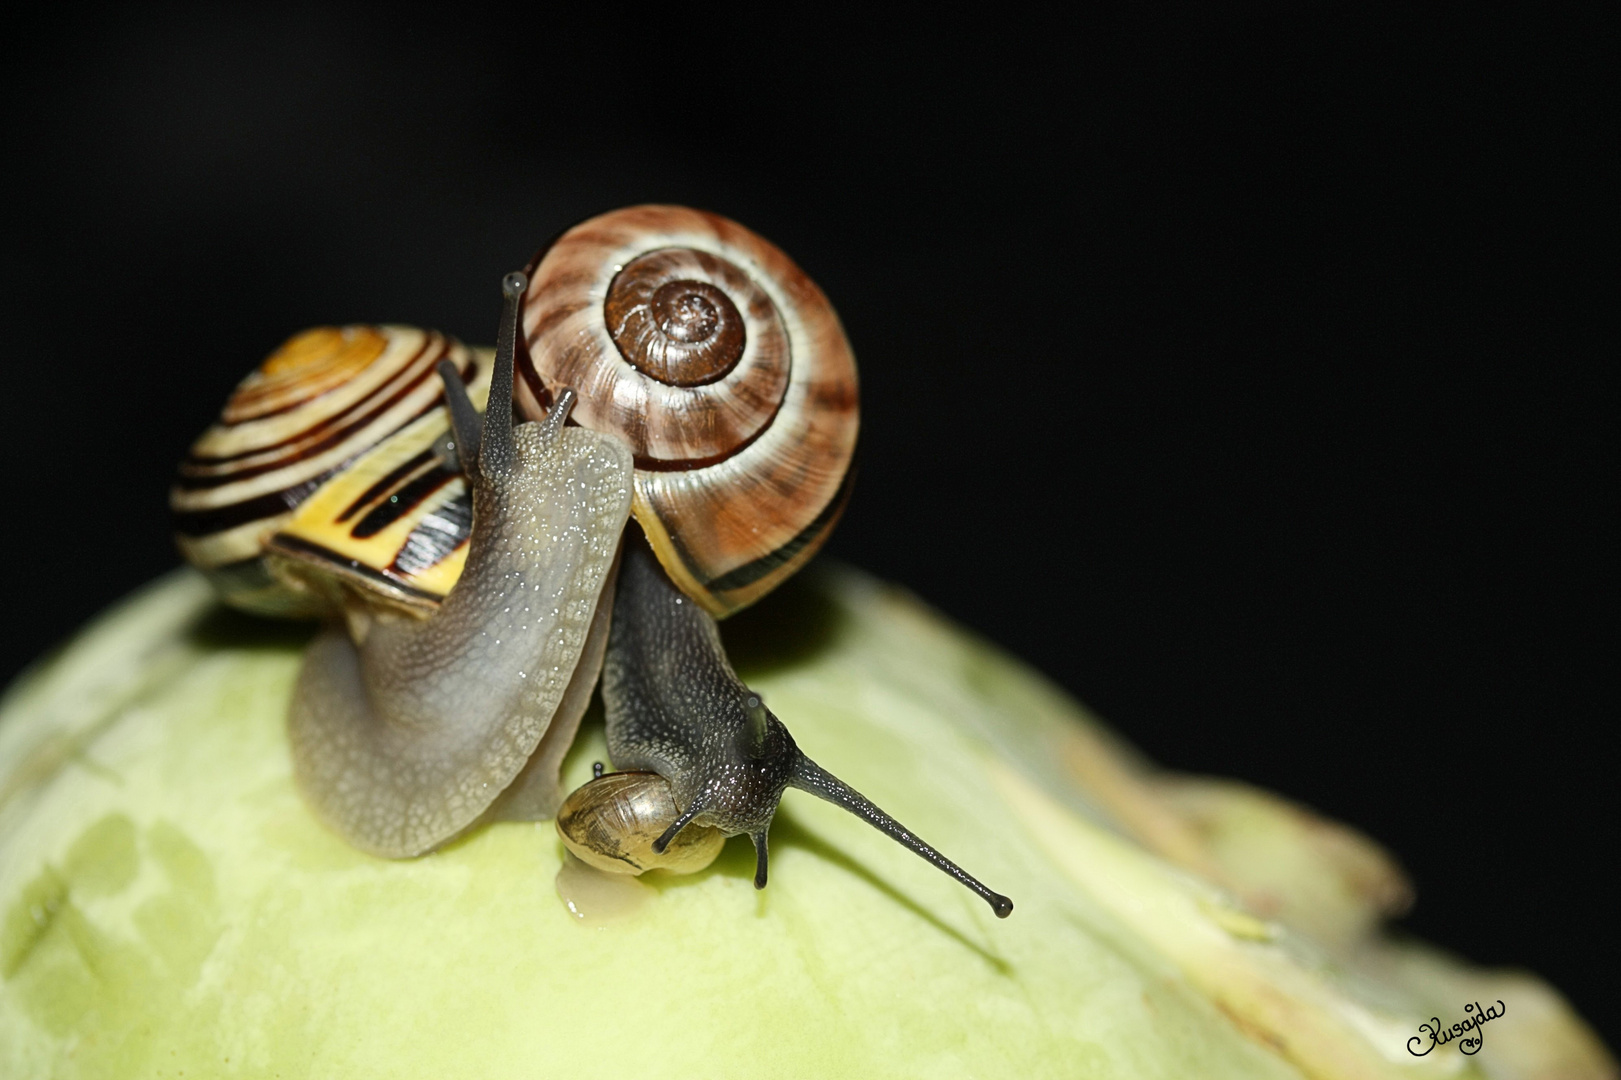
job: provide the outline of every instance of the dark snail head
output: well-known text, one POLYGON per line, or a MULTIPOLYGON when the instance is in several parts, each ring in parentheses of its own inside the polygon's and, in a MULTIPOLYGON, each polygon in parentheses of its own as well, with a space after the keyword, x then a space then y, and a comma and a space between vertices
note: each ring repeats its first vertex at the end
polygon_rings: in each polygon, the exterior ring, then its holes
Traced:
MULTIPOLYGON (((755 692, 738 678, 726 657, 714 618, 680 592, 660 567, 649 546, 636 536, 625 544, 602 683, 609 753, 617 768, 655 773, 667 780, 673 799, 661 818, 637 821, 636 830, 644 834, 664 822, 664 829, 649 846, 654 855, 674 848, 691 828, 710 828, 726 835, 748 834, 757 852, 755 886, 764 888, 768 876, 768 830, 786 788, 799 788, 847 810, 922 857, 980 896, 1000 918, 1012 912, 1011 900, 994 892, 801 752, 790 733, 755 692)), ((615 840, 598 849, 610 857, 627 843, 615 840)))

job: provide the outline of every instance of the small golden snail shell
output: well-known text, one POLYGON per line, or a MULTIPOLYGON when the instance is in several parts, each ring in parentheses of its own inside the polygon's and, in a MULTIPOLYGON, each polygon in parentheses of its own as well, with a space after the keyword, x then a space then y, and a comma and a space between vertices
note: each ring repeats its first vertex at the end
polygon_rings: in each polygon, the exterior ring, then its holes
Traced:
POLYGON ((580 394, 574 415, 582 426, 618 435, 630 445, 636 458, 633 511, 671 579, 718 618, 751 604, 808 561, 829 535, 847 498, 859 421, 857 376, 853 356, 837 316, 819 288, 777 247, 727 218, 682 207, 638 206, 600 215, 565 232, 533 265, 522 321, 527 354, 519 353, 519 407, 533 419, 543 416, 553 390, 568 386, 580 394))
POLYGON ((461 477, 424 451, 448 425, 443 412, 443 386, 434 368, 441 359, 451 359, 466 380, 488 384, 488 367, 469 348, 436 332, 401 326, 316 327, 291 337, 237 386, 217 422, 195 442, 180 466, 169 496, 173 524, 182 554, 207 574, 230 604, 256 613, 303 617, 329 610, 328 600, 319 593, 295 588, 271 573, 264 557, 268 543, 313 499, 336 500, 335 520, 355 508, 342 523, 328 522, 315 541, 301 541, 299 555, 341 567, 351 576, 370 575, 382 586, 432 604, 449 586, 414 588, 413 581, 442 561, 466 538, 465 520, 453 544, 432 544, 433 532, 411 531, 412 521, 399 521, 387 535, 365 514, 374 502, 394 499, 389 512, 404 512, 398 493, 408 489, 422 498, 410 505, 420 519, 429 507, 455 519, 454 501, 466 493, 461 477), (387 464, 378 453, 404 457, 398 464, 387 464))
POLYGON ((570 794, 557 812, 556 825, 566 847, 584 863, 610 873, 639 874, 656 868, 679 874, 695 873, 711 864, 723 848, 725 837, 715 828, 690 824, 679 832, 662 854, 655 853, 651 845, 681 816, 667 780, 653 772, 619 772, 600 776, 570 794))

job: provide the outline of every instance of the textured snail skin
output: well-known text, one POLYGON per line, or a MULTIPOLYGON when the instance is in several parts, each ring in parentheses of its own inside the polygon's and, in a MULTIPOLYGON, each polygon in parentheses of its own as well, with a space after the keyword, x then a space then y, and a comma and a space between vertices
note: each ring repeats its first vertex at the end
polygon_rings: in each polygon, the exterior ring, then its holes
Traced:
POLYGON ((572 678, 535 752, 510 784, 490 805, 482 819, 488 821, 537 821, 555 818, 566 793, 560 779, 562 763, 573 742, 581 721, 594 696, 603 662, 613 608, 618 559, 611 568, 596 602, 596 611, 572 678))
MULTIPOLYGON (((985 900, 1000 918, 1012 913, 1012 902, 979 882, 800 751, 790 733, 736 675, 725 654, 714 618, 673 585, 644 543, 634 537, 626 542, 602 680, 608 750, 616 768, 657 773, 668 781, 679 811, 651 849, 660 854, 691 825, 714 828, 726 835, 749 834, 757 853, 756 889, 767 882, 769 826, 786 787, 793 786, 846 809, 942 870, 985 900)), ((629 842, 616 838, 597 849, 612 858, 629 842)))
MULTIPOLYGON (((541 424, 525 423, 501 435, 509 411, 500 409, 501 423, 487 422, 473 475, 474 523, 466 569, 431 619, 377 619, 358 646, 333 626, 311 643, 295 689, 289 724, 296 778, 318 816, 357 847, 383 856, 404 857, 429 851, 477 820, 529 762, 575 678, 629 511, 632 461, 619 440, 562 424, 565 408, 541 424)), ((510 335, 492 381, 492 400, 510 400, 510 335)))
POLYGON ((727 835, 749 834, 759 854, 758 883, 764 884, 766 836, 773 814, 802 756, 785 726, 767 713, 763 745, 750 745, 749 689, 736 677, 725 654, 714 619, 668 582, 646 545, 633 539, 626 547, 602 678, 609 754, 615 768, 659 773, 669 781, 677 806, 688 812, 701 807, 692 821, 717 828, 727 835))

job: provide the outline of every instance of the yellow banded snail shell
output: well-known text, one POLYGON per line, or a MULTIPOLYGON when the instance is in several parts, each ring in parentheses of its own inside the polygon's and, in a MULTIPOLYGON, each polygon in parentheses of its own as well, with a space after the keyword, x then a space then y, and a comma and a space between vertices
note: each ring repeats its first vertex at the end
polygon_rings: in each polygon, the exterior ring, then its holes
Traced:
POLYGON ((292 617, 331 613, 337 604, 318 573, 301 578, 271 569, 277 558, 317 564, 382 602, 432 610, 458 577, 472 511, 462 473, 434 445, 448 431, 438 364, 449 359, 478 401, 488 390, 490 359, 439 333, 401 326, 316 327, 291 337, 238 385, 215 424, 197 440, 179 466, 169 499, 177 544, 185 558, 204 572, 229 604, 254 613, 292 617))
POLYGON ((241 385, 224 418, 183 464, 173 503, 183 545, 239 605, 283 613, 342 612, 308 648, 288 718, 296 781, 316 815, 357 847, 393 858, 425 853, 484 819, 550 817, 562 800, 557 769, 602 670, 609 753, 617 767, 652 773, 668 799, 624 818, 596 796, 649 783, 601 776, 570 800, 593 807, 588 846, 622 863, 630 838, 668 820, 647 850, 666 859, 690 829, 750 835, 758 855, 756 886, 765 886, 768 825, 786 786, 797 786, 852 811, 970 887, 1004 916, 1012 907, 801 753, 784 727, 731 671, 713 619, 753 601, 799 567, 823 543, 845 500, 857 425, 855 363, 826 298, 773 246, 725 219, 676 207, 642 207, 601 216, 569 231, 539 259, 534 280, 509 274, 483 420, 467 392, 480 367, 468 351, 450 342, 436 363, 424 358, 439 335, 400 328, 323 330, 295 338, 241 385), (378 373, 354 356, 395 330, 421 345, 396 371, 378 373), (268 424, 264 436, 219 449, 233 422, 268 424), (356 535, 359 516, 388 519, 391 543, 356 535), (442 380, 445 409, 421 395, 429 362, 442 380), (652 546, 620 541, 633 506, 652 546), (400 564, 427 533, 432 565, 400 564), (460 561, 460 576, 436 592, 429 579, 460 561), (390 395, 368 405, 353 390, 365 383, 390 395), (192 498, 199 487, 222 492, 210 503, 192 498), (271 598, 278 580, 293 600, 271 598), (515 406, 535 420, 514 424, 515 406))

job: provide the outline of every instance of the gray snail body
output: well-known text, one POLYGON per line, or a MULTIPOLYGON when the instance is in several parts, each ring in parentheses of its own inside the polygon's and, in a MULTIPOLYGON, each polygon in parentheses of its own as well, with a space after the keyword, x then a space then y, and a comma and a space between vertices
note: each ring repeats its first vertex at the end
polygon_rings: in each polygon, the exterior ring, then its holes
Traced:
MULTIPOLYGON (((197 551, 241 553, 249 527, 229 499, 238 487, 277 512, 254 563, 200 563, 263 610, 319 609, 340 615, 309 647, 288 719, 297 782, 316 815, 360 849, 402 858, 430 851, 483 820, 556 817, 566 845, 607 870, 692 872, 713 858, 723 836, 748 834, 757 850, 756 887, 766 885, 768 829, 786 787, 797 787, 851 811, 972 889, 1004 918, 1013 907, 802 754, 785 727, 732 672, 714 621, 766 592, 815 553, 844 505, 855 429, 854 363, 826 299, 774 248, 726 220, 678 208, 641 207, 596 218, 568 232, 540 262, 536 280, 510 273, 483 420, 470 399, 482 357, 459 347, 401 355, 384 405, 363 414, 347 403, 299 429, 286 404, 294 377, 342 387, 363 365, 331 370, 302 356, 297 338, 242 387, 244 421, 211 430, 185 465, 174 503, 197 551), (557 773, 601 669, 609 755, 616 768, 563 800, 557 773), (403 400, 419 412, 388 412, 386 438, 334 476, 299 463, 403 400), (395 525, 400 542, 374 551, 349 523, 388 517, 404 496, 418 516, 395 525), (438 559, 466 558, 457 577, 392 557, 430 533, 438 559), (452 430, 420 411, 424 364, 437 373, 452 430), (716 431, 729 425, 742 432, 739 448, 716 455, 716 431), (471 514, 451 514, 456 482, 468 488, 471 514), (646 418, 630 407, 644 396, 654 401, 646 418)), ((344 330, 340 351, 380 346, 344 330)))
MULTIPOLYGON (((422 854, 467 828, 516 780, 554 724, 576 673, 589 684, 596 672, 581 662, 629 510, 631 462, 628 448, 613 437, 563 425, 566 402, 546 422, 511 425, 510 411, 497 409, 477 440, 458 434, 458 443, 479 447, 466 468, 474 491, 474 530, 463 576, 431 618, 376 619, 355 642, 342 628, 330 627, 311 645, 295 688, 289 727, 296 776, 307 798, 324 820, 358 847, 393 858, 422 854)), ((525 279, 518 273, 505 280, 508 315, 499 351, 510 357, 512 324, 525 279)), ((493 400, 511 399, 511 361, 492 372, 493 400)), ((551 736, 571 741, 578 714, 551 736)), ((461 382, 448 372, 445 387, 460 390, 461 382)))

